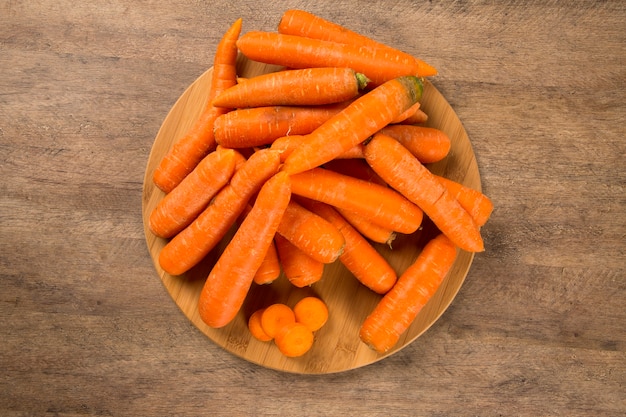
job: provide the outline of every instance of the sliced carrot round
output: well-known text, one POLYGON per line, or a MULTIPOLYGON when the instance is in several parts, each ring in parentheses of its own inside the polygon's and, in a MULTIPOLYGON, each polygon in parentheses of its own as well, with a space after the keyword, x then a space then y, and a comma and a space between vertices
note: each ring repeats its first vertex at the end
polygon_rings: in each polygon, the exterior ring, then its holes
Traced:
POLYGON ((318 330, 327 322, 329 315, 328 307, 320 298, 312 296, 301 299, 293 308, 295 314, 296 322, 304 324, 312 331, 314 332, 318 330))
POLYGON ((281 303, 277 303, 269 306, 265 309, 261 316, 261 324, 264 331, 270 338, 275 338, 277 333, 281 330, 281 328, 295 323, 295 315, 292 309, 286 305, 281 303))
POLYGON ((276 345, 281 353, 289 357, 296 357, 301 356, 310 350, 313 344, 314 338, 313 333, 308 326, 296 322, 282 328, 280 332, 276 336, 274 340, 276 345))
POLYGON ((259 309, 253 313, 250 317, 248 321, 248 327, 252 335, 257 339, 261 341, 271 341, 272 337, 268 336, 265 332, 262 327, 261 321, 261 317, 264 309, 259 309))

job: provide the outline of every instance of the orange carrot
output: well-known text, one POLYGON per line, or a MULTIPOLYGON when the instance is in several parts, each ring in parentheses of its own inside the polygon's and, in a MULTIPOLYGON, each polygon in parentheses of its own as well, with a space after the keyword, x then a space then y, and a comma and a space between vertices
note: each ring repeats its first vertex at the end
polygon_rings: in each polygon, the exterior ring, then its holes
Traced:
POLYGON ((162 159, 153 174, 153 183, 167 194, 172 191, 216 145, 213 133, 213 124, 216 118, 228 110, 211 106, 212 100, 219 92, 236 84, 236 60, 238 52, 236 44, 242 25, 242 19, 238 19, 226 32, 218 45, 215 53, 212 77, 212 87, 205 108, 198 119, 185 135, 178 139, 174 145, 162 159))
POLYGON ((389 185, 415 204, 419 206, 438 228, 442 232, 460 248, 470 252, 479 252, 484 250, 483 241, 478 228, 471 217, 444 185, 401 144, 397 140, 378 132, 368 143, 365 148, 366 160, 372 167, 389 185))
POLYGON ((265 342, 273 340, 272 338, 266 334, 262 327, 261 321, 261 317, 264 309, 260 309, 253 312, 248 321, 248 328, 251 333, 257 340, 265 342))
POLYGON ((367 84, 367 78, 349 68, 325 67, 323 68, 310 68, 280 71, 259 75, 249 79, 244 84, 238 84, 223 91, 213 101, 213 105, 217 107, 236 108, 271 106, 326 105, 354 99, 367 84))
POLYGON ((416 231, 421 223, 423 215, 422 210, 416 205, 391 188, 386 187, 321 168, 316 168, 291 176, 293 194, 323 202, 336 207, 352 211, 371 219, 371 221, 395 231, 402 233, 412 233, 416 231))
POLYGON ((451 142, 449 136, 440 129, 429 127, 398 124, 400 125, 391 125, 383 128, 380 132, 397 140, 405 147, 422 163, 431 163, 439 161, 447 156, 451 147, 451 142))
POLYGON ((289 203, 277 232, 305 253, 319 262, 326 263, 332 263, 337 259, 343 250, 346 241, 340 231, 326 220, 303 207, 292 199, 289 203))
POLYGON ((428 121, 428 115, 420 108, 421 109, 417 109, 414 113, 403 120, 398 123, 400 124, 417 125, 422 124, 428 121))
POLYGON ((209 327, 218 328, 225 326, 233 319, 240 309, 247 295, 255 274, 262 262, 275 234, 291 196, 290 187, 290 180, 287 174, 280 172, 272 177, 262 186, 251 210, 241 224, 212 269, 201 291, 198 303, 198 310, 201 318, 209 327))
POLYGON ((437 178, 459 202, 464 209, 470 214, 477 226, 483 226, 490 217, 493 210, 493 204, 487 196, 481 192, 449 179, 438 175, 437 178))
POLYGON ((329 311, 327 305, 320 298, 313 296, 309 296, 301 299, 294 305, 293 309, 295 316, 296 322, 304 324, 313 332, 317 331, 325 325, 329 317, 329 311))
POLYGON ((386 293, 392 287, 396 281, 397 277, 395 270, 391 267, 384 257, 377 252, 358 231, 353 228, 341 215, 330 206, 326 204, 308 200, 310 201, 302 201, 304 205, 330 222, 340 230, 346 240, 346 244, 343 252, 339 259, 342 264, 363 284, 375 292, 382 294, 386 293))
MULTIPOLYGON (((357 158, 335 159, 325 163, 323 167, 339 173, 367 181, 376 183, 380 185, 387 186, 387 185, 366 162, 363 154, 363 159, 357 158)), ((360 145, 363 151, 364 149, 364 145, 360 145)))
MULTIPOLYGON (((294 149, 301 145, 302 142, 306 136, 304 135, 287 135, 276 139, 271 143, 271 148, 281 152, 281 161, 284 162, 294 149)), ((360 159, 364 158, 363 153, 363 144, 357 144, 343 153, 337 156, 336 159, 360 159)))
POLYGON ((415 77, 402 77, 389 81, 367 93, 355 100, 339 113, 328 120, 306 137, 301 146, 295 149, 286 159, 282 169, 291 174, 302 172, 319 166, 335 158, 368 138, 386 125, 416 102, 420 100, 422 92, 422 85, 421 80, 415 77))
POLYGON ((280 352, 287 357, 298 357, 303 355, 311 349, 314 341, 314 336, 312 331, 305 325, 301 323, 293 323, 293 324, 283 327, 275 337, 274 341, 280 352))
POLYGON ((275 106, 248 108, 233 110, 217 118, 214 124, 214 131, 216 143, 229 148, 237 148, 252 147, 270 144, 273 140, 282 136, 308 134, 346 107, 346 103, 324 106, 275 106))
POLYGON ((291 9, 284 13, 278 26, 278 32, 283 34, 300 36, 327 41, 331 41, 339 43, 373 47, 378 48, 386 48, 402 56, 414 59, 417 61, 420 68, 418 72, 419 76, 426 76, 435 75, 437 72, 435 68, 423 61, 413 57, 387 45, 374 40, 368 37, 350 30, 338 24, 322 18, 311 13, 301 10, 291 9))
POLYGON ((211 153, 202 160, 191 173, 184 178, 181 183, 162 199, 150 214, 149 221, 150 230, 156 235, 165 238, 169 238, 179 232, 187 226, 201 213, 216 194, 230 179, 234 171, 237 152, 231 149, 221 149, 211 153))
POLYGON ((363 216, 345 209, 335 208, 344 219, 362 235, 366 238, 374 242, 386 244, 390 246, 397 236, 394 230, 376 224, 369 219, 363 216))
POLYGON ((281 272, 281 267, 276 248, 273 241, 268 248, 263 261, 261 265, 255 274, 254 278, 254 282, 259 285, 269 284, 278 278, 281 272))
POLYGON ((279 260, 286 277, 292 285, 301 288, 312 285, 322 279, 324 269, 324 263, 314 259, 310 256, 294 245, 288 240, 279 234, 276 234, 274 238, 279 260))
POLYGON ((280 162, 279 152, 268 150, 261 150, 252 155, 245 164, 235 172, 229 184, 218 193, 211 204, 188 226, 170 240, 159 253, 159 262, 162 268, 170 274, 176 275, 182 274, 201 261, 217 244, 223 238, 245 208, 248 201, 261 187, 265 181, 278 171, 280 162))
POLYGON ((261 316, 261 324, 264 331, 270 338, 275 338, 277 334, 284 327, 295 323, 295 315, 291 307, 282 303, 275 303, 265 308, 261 316))
POLYGON ((360 330, 360 337, 363 342, 379 353, 385 353, 397 343, 401 335, 407 330, 423 307, 432 297, 440 286, 454 262, 457 252, 455 246, 445 235, 441 234, 429 241, 412 265, 399 277, 397 282, 389 292, 385 294, 374 309, 365 320, 360 330))
POLYGON ((419 109, 421 106, 421 102, 417 102, 408 109, 393 120, 389 123, 394 124, 396 124, 401 123, 413 116, 419 109))
POLYGON ((403 76, 424 76, 422 66, 414 58, 403 53, 385 48, 380 48, 340 43, 278 33, 258 31, 252 31, 245 34, 237 41, 237 45, 242 54, 254 61, 284 66, 290 68, 297 69, 315 67, 347 67, 365 75, 376 86, 395 78, 403 76))

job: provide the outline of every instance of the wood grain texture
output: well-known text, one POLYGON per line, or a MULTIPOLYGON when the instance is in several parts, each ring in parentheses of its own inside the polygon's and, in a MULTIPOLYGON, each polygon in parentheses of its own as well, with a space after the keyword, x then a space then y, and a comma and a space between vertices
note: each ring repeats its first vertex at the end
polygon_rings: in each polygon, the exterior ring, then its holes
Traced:
POLYGON ((626 265, 625 90, 626 6, 620 1, 487 2, 467 1, 429 2, 313 2, 122 2, 12 1, 0 2, 0 283, 0 415, 10 416, 146 415, 215 416, 330 415, 389 416, 442 415, 469 416, 612 416, 624 414, 626 373, 626 265), (463 287, 443 316, 415 342, 384 360, 352 371, 320 376, 277 372, 248 362, 211 343, 181 312, 155 274, 141 220, 143 178, 152 144, 165 116, 185 89, 211 66, 212 54, 222 33, 238 16, 244 18, 244 30, 274 28, 285 7, 302 7, 419 56, 440 69, 433 83, 450 103, 471 137, 484 192, 492 198, 497 209, 484 230, 486 252, 475 257, 463 287))
MULTIPOLYGON (((320 282, 306 288, 298 288, 290 284, 283 273, 273 284, 260 286, 253 284, 239 313, 228 326, 218 329, 211 328, 202 321, 198 312, 198 299, 206 278, 227 242, 229 235, 200 264, 181 276, 172 276, 162 269, 158 260, 160 252, 168 240, 156 237, 149 229, 150 214, 165 195, 152 181, 155 169, 172 146, 193 124, 205 107, 211 86, 212 67, 190 85, 176 102, 161 126, 152 146, 144 177, 142 214, 147 245, 157 273, 175 302, 189 320, 214 342, 228 351, 253 363, 273 369, 304 374, 322 374, 346 371, 373 363, 399 351, 425 332, 445 311, 458 292, 470 268, 475 254, 461 251, 440 289, 390 351, 385 354, 378 354, 359 340, 359 328, 381 297, 359 283, 356 279, 339 261, 325 265, 324 274, 320 282), (291 306, 307 295, 317 296, 326 302, 331 313, 327 325, 316 334, 316 342, 307 354, 297 358, 288 358, 281 354, 274 343, 265 343, 254 340, 247 328, 248 317, 256 310, 278 302, 291 306)), ((426 80, 420 108, 430 116, 427 125, 443 130, 451 140, 451 148, 445 159, 429 166, 432 172, 480 190, 480 176, 470 141, 461 122, 445 99, 430 82, 426 80)), ((437 231, 431 222, 425 220, 419 230, 411 235, 400 235, 393 243, 393 249, 384 244, 374 244, 375 248, 384 256, 399 276, 415 260, 426 243, 437 231)), ((251 61, 239 55, 237 76, 247 78, 281 69, 276 66, 251 61)))

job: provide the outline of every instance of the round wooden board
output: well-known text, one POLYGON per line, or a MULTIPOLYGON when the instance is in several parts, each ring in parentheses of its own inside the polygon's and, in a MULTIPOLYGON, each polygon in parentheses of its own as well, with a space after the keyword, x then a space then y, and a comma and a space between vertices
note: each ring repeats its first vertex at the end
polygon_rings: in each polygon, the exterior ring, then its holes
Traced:
MULTIPOLYGON (((177 101, 165 119, 155 139, 148 161, 144 179, 142 214, 147 245, 159 277, 177 305, 199 330, 215 343, 229 352, 253 363, 272 369, 301 374, 319 374, 341 372, 376 362, 398 351, 416 339, 440 317, 457 294, 468 272, 473 259, 473 253, 460 251, 454 265, 440 288, 392 350, 383 355, 376 353, 359 340, 359 327, 381 297, 362 285, 338 262, 326 266, 323 279, 309 288, 301 289, 294 287, 282 276, 272 284, 261 286, 253 284, 245 303, 236 318, 226 327, 219 329, 210 328, 202 322, 197 311, 197 300, 205 280, 224 245, 217 247, 205 260, 183 276, 171 276, 160 267, 157 256, 167 241, 153 236, 148 227, 149 214, 165 194, 153 185, 152 176, 155 168, 177 138, 181 137, 197 118, 204 107, 211 84, 211 68, 194 82, 177 101), (330 316, 326 325, 316 333, 314 345, 310 351, 298 358, 288 358, 281 354, 272 342, 260 342, 253 338, 247 329, 247 319, 256 309, 274 302, 282 302, 292 306, 301 298, 309 294, 317 295, 329 305, 330 316)), ((450 153, 444 160, 429 166, 432 171, 476 189, 480 190, 480 176, 471 144, 463 126, 448 102, 431 83, 426 82, 421 107, 429 116, 428 125, 441 129, 449 135, 452 143, 450 153)), ((399 274, 414 261, 426 242, 435 235, 436 229, 426 218, 423 227, 413 235, 401 235, 393 242, 393 250, 384 245, 375 245, 399 274)), ((238 64, 238 75, 248 77, 277 70, 277 67, 254 62, 240 57, 238 64)))

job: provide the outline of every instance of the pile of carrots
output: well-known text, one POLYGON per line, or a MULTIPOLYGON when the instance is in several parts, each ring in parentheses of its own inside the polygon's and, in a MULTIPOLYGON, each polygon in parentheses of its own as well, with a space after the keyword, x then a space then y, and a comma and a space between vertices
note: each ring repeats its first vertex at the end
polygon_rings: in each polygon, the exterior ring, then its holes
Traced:
MULTIPOLYGON (((216 329, 227 325, 238 314, 252 284, 270 285, 282 272, 295 287, 312 286, 322 278, 324 265, 339 261, 363 284, 383 297, 361 327, 360 338, 380 354, 392 348, 445 278, 459 250, 478 252, 485 250, 479 229, 489 218, 494 205, 483 193, 432 173, 425 165, 445 158, 451 146, 449 137, 442 131, 421 125, 429 118, 420 108, 424 79, 438 72, 426 62, 302 10, 287 10, 282 17, 277 32, 252 31, 241 36, 242 20, 237 20, 224 35, 215 52, 211 89, 204 111, 188 132, 176 141, 154 172, 153 182, 166 194, 148 218, 152 233, 169 240, 158 256, 161 267, 172 275, 184 274, 213 250, 235 224, 235 232, 209 274, 200 295, 198 309, 203 322, 216 329), (400 277, 372 245, 372 241, 390 244, 398 233, 410 234, 419 229, 426 215, 440 231, 400 277), (284 67, 278 71, 245 79, 238 76, 236 64, 238 53, 252 60, 284 67)), ((303 346, 288 346, 292 337, 274 338, 282 351, 293 357, 303 346)))

